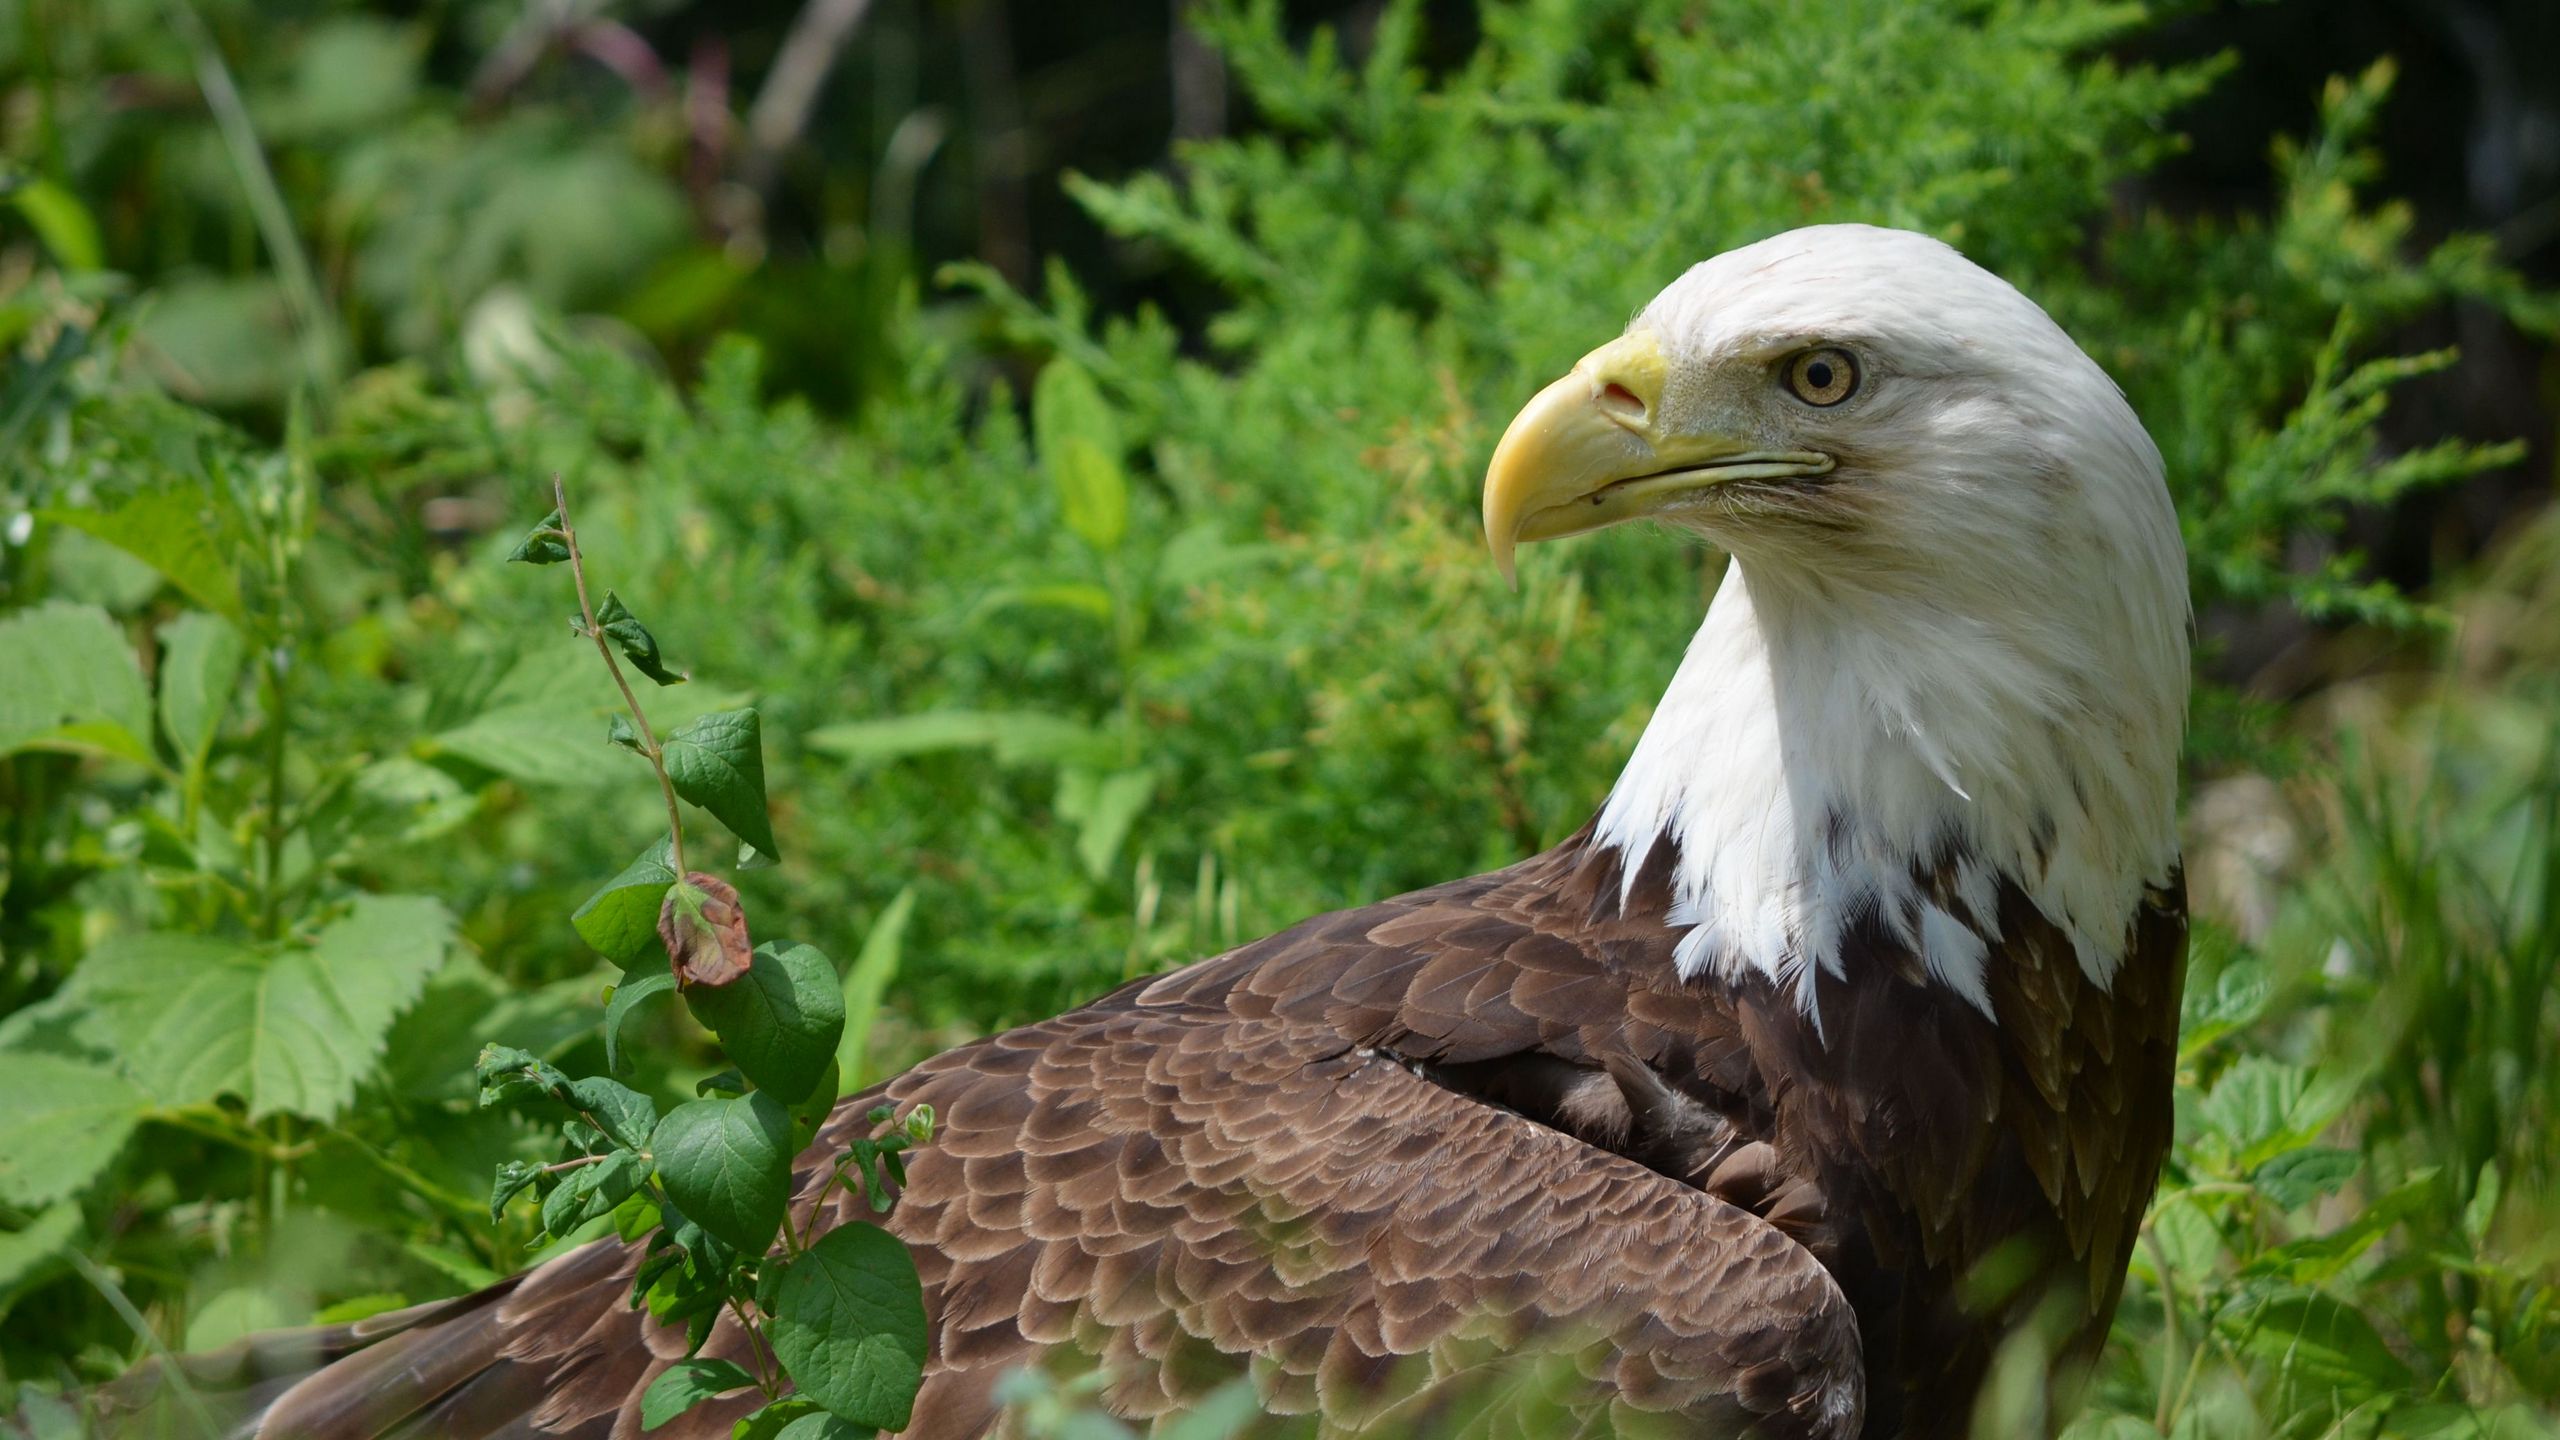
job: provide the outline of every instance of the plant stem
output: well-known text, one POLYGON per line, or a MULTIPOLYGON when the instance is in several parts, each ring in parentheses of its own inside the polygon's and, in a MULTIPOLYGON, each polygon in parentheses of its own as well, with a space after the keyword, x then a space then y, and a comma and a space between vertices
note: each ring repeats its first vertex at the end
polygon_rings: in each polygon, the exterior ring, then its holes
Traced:
POLYGON ((642 742, 642 753, 652 766, 661 787, 670 826, 671 854, 678 876, 689 873, 684 854, 681 816, 677 794, 664 765, 663 751, 612 650, 608 638, 597 625, 583 569, 583 558, 571 520, 563 483, 555 471, 552 482, 561 535, 578 596, 585 631, 598 650, 623 697, 642 742))
POLYGON ((266 702, 268 733, 267 777, 268 800, 264 828, 265 863, 261 880, 261 933, 265 939, 277 939, 282 932, 282 857, 288 830, 285 813, 288 685, 288 663, 281 640, 271 640, 265 648, 266 702))

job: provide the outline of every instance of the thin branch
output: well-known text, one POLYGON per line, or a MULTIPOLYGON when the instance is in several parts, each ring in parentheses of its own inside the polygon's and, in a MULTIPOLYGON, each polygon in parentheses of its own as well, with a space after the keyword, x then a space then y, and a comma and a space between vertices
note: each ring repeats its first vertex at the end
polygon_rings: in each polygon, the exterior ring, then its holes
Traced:
POLYGON ((662 748, 616 658, 608 638, 597 623, 583 570, 583 561, 561 479, 555 471, 552 481, 562 540, 577 592, 585 631, 595 645, 621 693, 642 742, 642 754, 649 760, 660 784, 670 826, 671 854, 678 876, 689 873, 684 854, 681 815, 678 796, 665 767, 662 748))

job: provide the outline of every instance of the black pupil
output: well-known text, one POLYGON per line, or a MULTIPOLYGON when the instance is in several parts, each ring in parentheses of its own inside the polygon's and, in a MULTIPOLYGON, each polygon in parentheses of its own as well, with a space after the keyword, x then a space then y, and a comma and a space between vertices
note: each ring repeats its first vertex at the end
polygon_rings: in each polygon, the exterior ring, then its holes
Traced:
POLYGON ((1813 361, 1807 368, 1806 377, 1811 387, 1818 390, 1827 390, 1832 384, 1833 372, 1829 363, 1821 361, 1813 361))

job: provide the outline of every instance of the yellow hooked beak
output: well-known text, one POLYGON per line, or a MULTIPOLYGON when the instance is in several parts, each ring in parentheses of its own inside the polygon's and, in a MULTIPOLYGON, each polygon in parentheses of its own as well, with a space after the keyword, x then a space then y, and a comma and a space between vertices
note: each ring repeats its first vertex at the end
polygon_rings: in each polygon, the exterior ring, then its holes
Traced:
POLYGON ((1815 452, 1771 450, 1725 435, 1669 433, 1660 428, 1669 360, 1655 332, 1638 329, 1589 353, 1565 376, 1541 390, 1510 423, 1489 464, 1483 498, 1484 529, 1492 556, 1507 582, 1513 580, 1516 544, 1586 532, 1659 512, 1683 495, 1731 481, 1819 475, 1832 469, 1832 458, 1815 452))

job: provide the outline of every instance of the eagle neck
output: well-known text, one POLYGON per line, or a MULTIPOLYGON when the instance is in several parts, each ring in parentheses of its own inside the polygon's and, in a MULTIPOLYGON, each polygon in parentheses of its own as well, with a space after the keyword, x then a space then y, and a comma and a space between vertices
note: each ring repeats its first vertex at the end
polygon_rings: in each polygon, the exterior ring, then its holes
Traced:
POLYGON ((1670 686, 1594 825, 1592 843, 1615 851, 1624 886, 1671 847, 1668 923, 1685 929, 1674 954, 1681 977, 1764 975, 1813 1015, 1816 975, 1835 976, 1882 943, 1919 960, 1929 976, 1990 1015, 1989 966, 2000 962, 2000 892, 2013 886, 2069 939, 2082 970, 2107 986, 2146 883, 2174 866, 2174 727, 2162 742, 2126 743, 2128 718, 2089 714, 2085 691, 2013 637, 1906 596, 1887 598, 1748 574, 1738 561, 1728 571, 1670 686))

